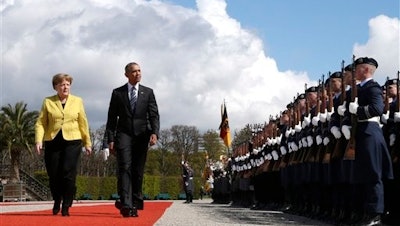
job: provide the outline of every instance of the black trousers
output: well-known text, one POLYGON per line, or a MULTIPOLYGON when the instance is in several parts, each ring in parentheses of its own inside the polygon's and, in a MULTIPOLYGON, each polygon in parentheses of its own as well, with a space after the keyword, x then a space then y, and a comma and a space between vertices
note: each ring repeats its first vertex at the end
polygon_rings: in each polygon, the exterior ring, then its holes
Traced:
POLYGON ((122 133, 118 133, 116 139, 116 146, 118 169, 118 187, 121 200, 122 206, 126 207, 131 208, 135 207, 140 208, 141 203, 143 203, 142 187, 144 170, 147 155, 149 139, 149 135, 135 136, 130 136, 126 134, 122 133))
POLYGON ((76 181, 78 162, 80 154, 82 150, 82 141, 80 140, 67 141, 63 139, 61 130, 52 141, 45 141, 45 162, 47 173, 49 177, 50 190, 55 201, 59 201, 63 200, 63 205, 67 206, 71 206, 76 190, 76 181))

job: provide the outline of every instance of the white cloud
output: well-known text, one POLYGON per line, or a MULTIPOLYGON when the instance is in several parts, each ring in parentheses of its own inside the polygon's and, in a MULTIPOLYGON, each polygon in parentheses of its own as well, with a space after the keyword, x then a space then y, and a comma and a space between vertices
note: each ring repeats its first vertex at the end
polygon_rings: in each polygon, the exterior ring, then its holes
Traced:
POLYGON ((353 51, 356 57, 360 57, 367 56, 372 57, 377 60, 378 64, 378 69, 375 74, 375 80, 382 84, 383 84, 388 76, 391 78, 396 78, 397 72, 400 68, 400 29, 400 22, 399 18, 390 18, 384 15, 381 15, 374 18, 370 19, 369 24, 369 34, 368 41, 364 44, 360 44, 356 43, 354 46, 353 51))
MULTIPOLYGON (((31 110, 39 110, 43 97, 55 94, 51 86, 51 78, 55 73, 62 72, 70 73, 74 78, 72 93, 81 96, 84 100, 91 127, 97 128, 106 123, 108 104, 112 89, 126 83, 122 68, 129 62, 136 61, 141 65, 143 74, 142 83, 154 88, 161 116, 161 128, 168 128, 177 124, 197 126, 201 131, 218 128, 220 121, 220 105, 225 98, 231 129, 240 129, 248 123, 261 123, 268 120, 269 115, 276 115, 303 89, 305 83, 312 83, 305 72, 279 71, 275 60, 267 56, 263 49, 263 41, 255 34, 242 28, 239 22, 227 15, 225 1, 197 0, 198 11, 155 1, 110 0, 106 2, 97 0, 63 1, 32 1, 8 2, 1 11, 4 26, 2 54, 3 58, 1 86, 1 106, 23 100, 31 110)), ((377 51, 384 45, 377 40, 394 38, 396 34, 380 31, 376 29, 390 29, 397 24, 397 39, 398 41, 398 19, 378 17, 371 20, 370 25, 371 32, 370 41, 363 46, 359 45, 354 46, 356 54, 372 54, 383 57, 391 49, 381 52, 377 51)), ((382 60, 382 68, 390 69, 382 60)), ((392 51, 392 56, 399 56, 392 51)))

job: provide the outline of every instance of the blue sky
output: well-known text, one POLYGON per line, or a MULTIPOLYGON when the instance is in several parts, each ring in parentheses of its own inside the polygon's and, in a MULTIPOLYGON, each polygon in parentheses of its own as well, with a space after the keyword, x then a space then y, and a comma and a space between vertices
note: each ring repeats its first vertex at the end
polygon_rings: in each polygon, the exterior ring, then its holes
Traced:
POLYGON ((350 63, 352 55, 374 57, 380 65, 374 77, 379 82, 384 82, 387 76, 394 77, 400 68, 399 19, 399 1, 391 0, 340 0, 332 1, 302 0, 139 0, 79 0, 61 1, 57 0, 39 1, 22 0, 18 1, 7 0, 0 6, 1 17, 2 53, 0 85, 0 105, 14 104, 18 101, 24 101, 30 110, 39 110, 44 97, 56 94, 51 85, 51 77, 58 72, 68 73, 73 76, 72 93, 83 98, 91 129, 96 129, 106 123, 108 106, 112 90, 128 82, 122 69, 133 60, 142 66, 142 84, 154 89, 161 115, 161 128, 169 128, 174 125, 191 125, 203 132, 210 129, 217 130, 221 120, 220 109, 222 102, 226 102, 230 126, 233 131, 243 128, 246 124, 263 123, 271 116, 279 115, 298 93, 304 92, 304 85, 316 85, 323 74, 340 70, 341 60, 350 63))
MULTIPOLYGON (((255 33, 263 40, 265 52, 277 61, 279 70, 287 70, 306 71, 312 79, 317 80, 329 71, 340 70, 341 61, 344 60, 350 64, 352 57, 353 44, 358 43, 363 43, 367 41, 369 32, 368 21, 372 18, 382 14, 391 17, 400 17, 400 1, 392 0, 337 0, 333 1, 313 0, 227 0, 227 14, 239 21, 242 27, 255 33)), ((191 8, 196 8, 196 0, 167 0, 176 4, 191 8)))

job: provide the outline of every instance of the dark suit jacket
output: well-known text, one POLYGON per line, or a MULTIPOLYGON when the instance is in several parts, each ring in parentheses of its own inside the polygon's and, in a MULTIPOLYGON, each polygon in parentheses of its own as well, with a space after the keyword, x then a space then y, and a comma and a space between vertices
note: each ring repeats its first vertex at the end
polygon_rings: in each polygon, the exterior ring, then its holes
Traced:
POLYGON ((114 142, 115 134, 121 132, 131 136, 138 136, 156 134, 159 138, 159 130, 160 126, 158 109, 154 93, 152 89, 143 85, 139 85, 138 94, 135 111, 132 112, 129 101, 128 92, 128 85, 126 84, 113 90, 110 102, 106 128, 108 139, 108 143, 114 142))

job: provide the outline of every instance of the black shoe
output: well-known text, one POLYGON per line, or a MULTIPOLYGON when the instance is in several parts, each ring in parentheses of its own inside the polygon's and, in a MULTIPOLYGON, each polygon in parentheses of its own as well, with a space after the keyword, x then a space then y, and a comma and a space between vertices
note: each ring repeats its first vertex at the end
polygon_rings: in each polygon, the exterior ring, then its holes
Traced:
POLYGON ((138 213, 137 208, 134 207, 134 208, 130 210, 130 217, 138 217, 138 213))
POLYGON ((115 202, 115 207, 120 210, 121 210, 122 206, 122 204, 120 200, 118 198, 115 202))
POLYGON ((61 212, 62 216, 70 216, 69 211, 69 206, 63 206, 61 212))
POLYGON ((53 210, 52 208, 53 215, 57 215, 60 210, 60 208, 61 200, 54 200, 53 210))
POLYGON ((137 210, 143 210, 144 208, 144 201, 142 200, 135 200, 134 203, 137 210))
POLYGON ((137 209, 135 208, 122 207, 120 211, 121 215, 124 217, 138 217, 137 209))
POLYGON ((382 224, 381 220, 380 215, 372 215, 367 217, 359 224, 357 225, 364 226, 373 226, 382 225, 382 224))

